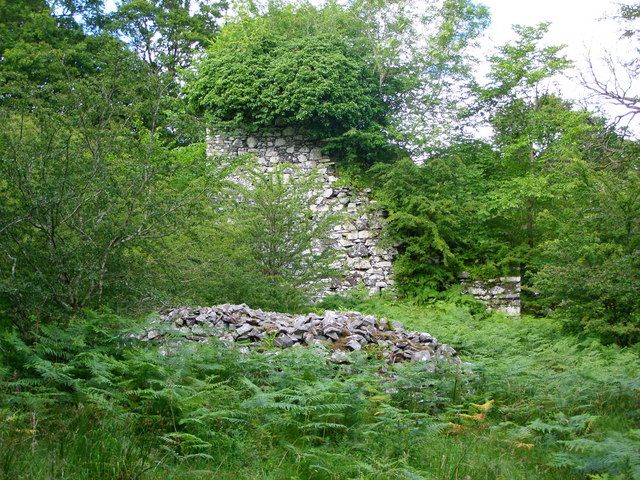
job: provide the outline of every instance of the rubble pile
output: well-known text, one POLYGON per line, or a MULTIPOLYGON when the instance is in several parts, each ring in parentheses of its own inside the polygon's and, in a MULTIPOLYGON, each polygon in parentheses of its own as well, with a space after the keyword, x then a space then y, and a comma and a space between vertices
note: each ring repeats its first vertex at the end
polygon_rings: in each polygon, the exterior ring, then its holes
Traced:
MULTIPOLYGON (((344 312, 326 311, 322 314, 292 315, 253 309, 245 305, 226 305, 193 308, 183 307, 170 310, 161 315, 159 324, 182 333, 190 340, 204 342, 213 336, 225 342, 242 342, 250 344, 272 344, 283 349, 298 346, 326 345, 333 351, 332 358, 335 362, 345 358, 347 352, 363 350, 374 350, 390 363, 406 361, 429 361, 443 359, 458 360, 454 348, 440 343, 429 333, 407 331, 398 323, 355 312, 344 312)), ((165 335, 159 327, 143 334, 143 340, 161 340, 165 335)))

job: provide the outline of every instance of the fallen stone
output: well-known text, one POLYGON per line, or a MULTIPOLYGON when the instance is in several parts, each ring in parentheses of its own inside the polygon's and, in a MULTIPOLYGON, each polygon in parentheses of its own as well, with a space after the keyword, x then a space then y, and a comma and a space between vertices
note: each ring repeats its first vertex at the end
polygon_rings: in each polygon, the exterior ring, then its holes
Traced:
POLYGON ((380 356, 389 362, 414 361, 426 362, 441 361, 459 362, 455 350, 447 345, 438 343, 437 339, 428 333, 406 331, 401 324, 357 312, 337 312, 328 310, 321 314, 293 315, 252 309, 246 305, 232 305, 226 304, 215 307, 201 308, 178 308, 167 311, 154 324, 155 328, 150 329, 138 338, 145 341, 165 341, 164 330, 158 329, 158 323, 168 323, 168 330, 172 328, 184 335, 186 339, 199 342, 208 342, 212 336, 224 342, 249 341, 249 346, 260 343, 268 335, 276 335, 273 344, 280 348, 324 345, 323 349, 334 350, 330 361, 342 363, 347 352, 359 351, 369 344, 376 344, 381 351, 380 356))
POLYGON ((282 348, 288 348, 293 346, 296 342, 294 338, 288 335, 284 334, 279 336, 274 340, 274 344, 279 347, 282 348))

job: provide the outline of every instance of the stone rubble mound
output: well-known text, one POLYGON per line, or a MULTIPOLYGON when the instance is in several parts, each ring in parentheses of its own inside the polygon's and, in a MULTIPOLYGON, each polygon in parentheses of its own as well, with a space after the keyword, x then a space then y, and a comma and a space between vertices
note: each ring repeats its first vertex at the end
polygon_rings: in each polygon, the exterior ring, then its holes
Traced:
MULTIPOLYGON (((293 315, 252 309, 246 305, 226 305, 192 308, 184 307, 172 309, 162 314, 159 322, 182 333, 190 340, 205 342, 212 336, 226 342, 241 342, 262 344, 268 341, 281 348, 300 346, 326 345, 333 351, 332 360, 338 362, 346 360, 346 352, 361 350, 368 347, 378 352, 390 363, 406 361, 428 361, 442 359, 458 360, 455 350, 448 345, 439 343, 436 338, 427 333, 406 331, 399 323, 355 312, 337 312, 328 310, 321 314, 293 315)), ((159 340, 164 336, 160 329, 146 331, 143 340, 159 340)))

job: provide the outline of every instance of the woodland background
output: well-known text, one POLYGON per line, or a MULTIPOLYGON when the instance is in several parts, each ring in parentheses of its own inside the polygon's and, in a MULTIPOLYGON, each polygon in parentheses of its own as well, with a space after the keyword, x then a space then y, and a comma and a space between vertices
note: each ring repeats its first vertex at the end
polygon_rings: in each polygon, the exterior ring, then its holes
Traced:
POLYGON ((553 87, 552 79, 573 67, 561 48, 543 41, 549 25, 515 26, 516 40, 485 53, 472 48, 490 21, 486 7, 471 1, 355 0, 343 3, 159 0, 122 0, 111 10, 100 0, 0 0, 0 442, 0 474, 7 478, 293 478, 640 478, 638 346, 640 339, 640 143, 625 126, 640 112, 640 101, 616 79, 638 77, 640 4, 619 6, 620 48, 636 52, 635 60, 613 64, 605 77, 582 71, 584 87, 625 109, 618 119, 574 105, 553 87), (314 181, 286 184, 277 176, 251 177, 256 187, 247 191, 227 180, 229 159, 205 157, 206 131, 257 132, 285 124, 302 128, 335 159, 342 181, 357 188, 368 187, 387 215, 387 240, 398 245, 395 294, 369 298, 358 292, 311 304, 319 281, 333 274, 330 254, 306 262, 303 247, 327 236, 332 218, 318 226, 309 221, 308 195, 314 181), (408 366, 381 366, 373 354, 356 355, 349 366, 329 365, 313 351, 241 354, 223 345, 183 347, 181 354, 163 358, 154 346, 134 341, 150 312, 173 304, 211 305, 227 302, 292 313, 327 307, 350 308, 386 316, 437 335, 456 348, 473 372, 408 366), (513 320, 490 312, 460 292, 457 277, 464 270, 481 279, 516 273, 523 275, 525 317, 513 320), (473 76, 478 54, 491 59, 486 83, 473 76))

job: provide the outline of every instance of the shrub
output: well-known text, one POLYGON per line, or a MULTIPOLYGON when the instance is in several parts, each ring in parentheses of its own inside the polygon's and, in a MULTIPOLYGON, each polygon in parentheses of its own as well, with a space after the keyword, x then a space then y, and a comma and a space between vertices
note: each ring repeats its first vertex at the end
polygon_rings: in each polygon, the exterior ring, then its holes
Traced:
POLYGON ((255 307, 279 311, 297 311, 307 305, 325 288, 342 273, 335 263, 337 254, 331 234, 342 217, 334 212, 314 210, 318 196, 322 194, 322 185, 316 172, 304 172, 290 163, 278 165, 273 172, 264 173, 250 164, 235 172, 236 178, 227 182, 222 190, 212 195, 214 206, 199 224, 188 230, 173 247, 179 269, 175 276, 175 288, 182 298, 196 304, 246 303, 255 307), (184 251, 192 252, 185 258, 184 251))
POLYGON ((619 244, 594 243, 577 246, 575 241, 570 247, 566 242, 558 241, 546 244, 546 253, 553 253, 555 261, 544 266, 536 276, 536 286, 545 298, 547 305, 551 304, 563 318, 568 329, 574 332, 583 331, 597 335, 605 341, 626 344, 640 342, 640 262, 637 254, 627 254, 619 244))
POLYGON ((237 22, 226 25, 199 66, 199 74, 188 88, 193 104, 207 112, 215 125, 228 128, 258 129, 281 124, 304 127, 321 138, 342 133, 351 128, 365 128, 377 123, 384 123, 386 109, 370 55, 361 45, 356 19, 338 7, 314 8, 305 6, 295 10, 291 7, 274 11, 263 17, 243 17, 237 22))

